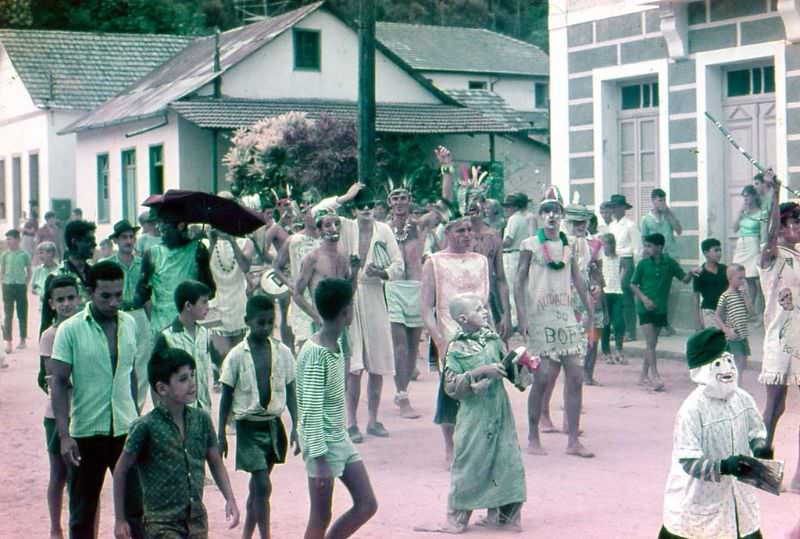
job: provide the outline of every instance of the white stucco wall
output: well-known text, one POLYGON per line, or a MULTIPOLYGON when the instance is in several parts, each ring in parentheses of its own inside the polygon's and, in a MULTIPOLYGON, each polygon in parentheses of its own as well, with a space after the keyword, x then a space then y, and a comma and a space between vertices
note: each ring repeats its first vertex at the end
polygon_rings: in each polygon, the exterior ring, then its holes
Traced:
POLYGON ((48 150, 45 156, 46 163, 41 163, 40 168, 47 171, 47 182, 42 179, 41 194, 42 201, 46 201, 47 206, 53 198, 76 200, 76 190, 75 174, 76 168, 76 134, 57 135, 58 131, 62 129, 84 115, 87 111, 57 111, 49 115, 48 122, 48 150))
MULTIPOLYGON (((334 16, 320 9, 299 23, 295 28, 321 31, 321 71, 294 71, 293 35, 291 30, 287 31, 270 44, 229 70, 223 77, 222 91, 225 96, 271 99, 277 98, 357 100, 358 92, 358 41, 356 33, 334 16)), ((378 51, 376 55, 376 99, 380 102, 437 103, 440 101, 404 71, 378 51)), ((205 88, 200 94, 209 92, 205 88)))
MULTIPOLYGON (((179 175, 175 176, 180 180, 180 189, 186 189, 206 191, 211 191, 212 181, 212 131, 203 129, 181 118, 178 118, 180 140, 179 145, 179 175)), ((219 177, 220 190, 223 188, 224 177, 219 177)), ((217 158, 221 160, 224 154, 220 153, 217 158)))
MULTIPOLYGON (((98 237, 104 237, 110 233, 113 223, 122 218, 121 166, 121 152, 125 150, 136 149, 137 198, 140 202, 149 196, 149 148, 153 145, 163 144, 164 178, 164 189, 178 188, 180 165, 178 138, 178 120, 176 115, 171 113, 166 126, 126 139, 125 134, 143 128, 156 125, 161 122, 161 118, 153 118, 129 123, 119 126, 85 131, 77 134, 75 175, 76 179, 76 206, 82 208, 85 220, 97 221, 97 154, 109 153, 109 223, 98 223, 98 237)), ((140 207, 140 211, 146 208, 140 207)))
POLYGON ((469 81, 481 81, 487 83, 487 88, 500 96, 514 109, 522 111, 535 111, 535 82, 547 82, 547 77, 527 77, 497 76, 478 73, 456 73, 423 71, 419 74, 432 81, 434 85, 443 90, 469 90, 469 81))

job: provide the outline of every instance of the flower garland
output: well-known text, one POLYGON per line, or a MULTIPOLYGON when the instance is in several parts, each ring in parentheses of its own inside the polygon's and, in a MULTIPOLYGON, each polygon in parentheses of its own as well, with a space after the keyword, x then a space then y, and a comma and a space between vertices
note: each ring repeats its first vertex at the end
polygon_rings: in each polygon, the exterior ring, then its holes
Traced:
MULTIPOLYGON (((556 262, 552 259, 547 246, 547 239, 544 233, 544 229, 540 228, 537 236, 542 249, 543 256, 548 267, 554 270, 561 270, 565 268, 565 262, 562 260, 556 262)), ((559 232, 559 237, 564 248, 569 244, 566 236, 563 232, 559 232)))

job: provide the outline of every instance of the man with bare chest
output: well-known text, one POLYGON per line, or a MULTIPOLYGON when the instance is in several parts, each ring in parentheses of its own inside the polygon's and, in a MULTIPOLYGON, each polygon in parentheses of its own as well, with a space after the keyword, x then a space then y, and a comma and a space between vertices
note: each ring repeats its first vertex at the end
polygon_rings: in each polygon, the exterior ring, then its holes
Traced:
MULTIPOLYGON (((275 253, 279 253, 286 243, 290 236, 294 231, 294 225, 296 214, 294 202, 288 197, 276 200, 279 219, 268 228, 261 241, 256 243, 256 247, 263 256, 273 249, 275 253)), ((290 297, 283 297, 278 300, 281 315, 280 324, 280 333, 282 341, 289 344, 293 343, 294 337, 288 321, 288 314, 290 302, 290 297)))
POLYGON ((422 259, 426 237, 441 221, 441 215, 435 210, 416 218, 410 214, 411 194, 406 188, 398 188, 389 193, 388 202, 392 216, 389 222, 402 255, 404 263, 404 274, 402 279, 387 281, 385 286, 395 357, 395 382, 396 388, 395 403, 399 406, 402 418, 418 418, 419 414, 411 406, 408 391, 408 387, 416 365, 419 343, 423 327, 421 306, 422 274, 422 259))

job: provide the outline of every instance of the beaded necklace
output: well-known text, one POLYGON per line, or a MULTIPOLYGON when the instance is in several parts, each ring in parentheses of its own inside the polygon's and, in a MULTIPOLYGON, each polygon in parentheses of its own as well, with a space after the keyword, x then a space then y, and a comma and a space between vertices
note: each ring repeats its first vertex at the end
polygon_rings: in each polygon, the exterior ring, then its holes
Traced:
MULTIPOLYGON (((554 261, 549 252, 547 245, 547 239, 544 232, 544 229, 540 228, 537 235, 542 249, 543 256, 546 262, 547 266, 554 270, 561 270, 565 268, 565 262, 562 260, 558 261, 554 261)), ((564 248, 569 244, 566 236, 563 232, 559 232, 559 238, 564 248)), ((563 250, 562 252, 562 258, 563 256, 563 250)))
MULTIPOLYGON (((218 241, 215 246, 214 253, 218 266, 222 272, 228 274, 233 272, 236 268, 237 262, 234 254, 232 262, 228 265, 224 263, 222 258, 221 251, 222 244, 218 241)), ((229 244, 228 246, 232 254, 233 249, 229 244)), ((226 253, 227 256, 230 253, 226 253)))
POLYGON ((393 223, 392 228, 393 232, 398 243, 403 243, 407 241, 412 230, 414 225, 407 219, 402 229, 398 229, 393 223))

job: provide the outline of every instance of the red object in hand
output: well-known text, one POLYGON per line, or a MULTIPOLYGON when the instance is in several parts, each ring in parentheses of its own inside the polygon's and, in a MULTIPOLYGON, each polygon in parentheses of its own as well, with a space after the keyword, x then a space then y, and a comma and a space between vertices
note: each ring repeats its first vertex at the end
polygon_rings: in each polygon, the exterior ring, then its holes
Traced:
POLYGON ((516 364, 526 367, 531 371, 535 371, 539 369, 541 362, 540 356, 532 356, 525 350, 516 360, 516 364))

